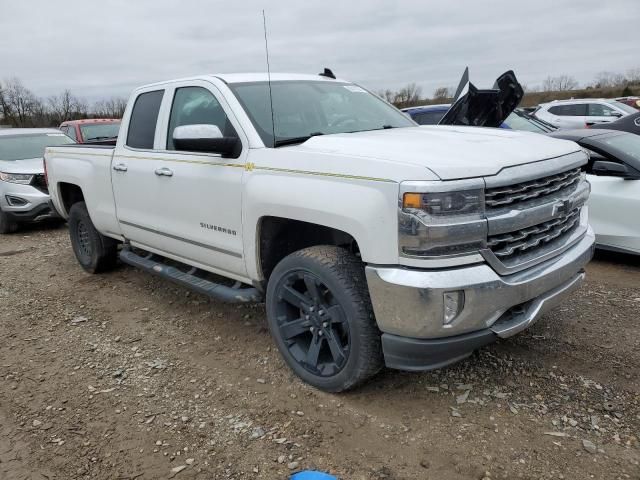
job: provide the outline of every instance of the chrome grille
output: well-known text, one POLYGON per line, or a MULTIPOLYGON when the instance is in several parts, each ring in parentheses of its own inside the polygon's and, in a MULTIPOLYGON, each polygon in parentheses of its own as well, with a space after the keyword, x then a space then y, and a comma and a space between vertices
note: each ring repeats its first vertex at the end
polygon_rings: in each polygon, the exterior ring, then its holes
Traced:
POLYGON ((519 256, 534 250, 538 247, 545 245, 568 234, 579 224, 580 218, 580 206, 563 215, 551 220, 526 228, 504 234, 494 235, 488 237, 487 245, 494 255, 504 263, 508 263, 519 256))
POLYGON ((560 173, 533 180, 502 187, 496 187, 487 189, 485 193, 485 200, 487 209, 499 208, 515 204, 537 198, 541 198, 562 190, 573 188, 580 182, 581 172, 580 167, 560 173))

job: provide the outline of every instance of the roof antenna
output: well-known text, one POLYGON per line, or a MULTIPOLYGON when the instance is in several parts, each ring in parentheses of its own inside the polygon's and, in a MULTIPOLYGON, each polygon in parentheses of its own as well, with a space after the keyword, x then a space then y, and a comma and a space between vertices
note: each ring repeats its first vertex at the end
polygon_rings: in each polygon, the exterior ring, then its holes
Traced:
POLYGON ((275 148, 276 146, 275 123, 274 118, 273 101, 272 92, 270 71, 269 56, 267 34, 266 20, 265 9, 262 10, 265 45, 267 67, 268 81, 269 95, 270 105, 272 124, 272 128, 273 142, 272 147, 275 148))
POLYGON ((326 78, 336 79, 336 77, 332 71, 331 69, 325 67, 323 72, 318 74, 319 76, 328 77, 326 78))

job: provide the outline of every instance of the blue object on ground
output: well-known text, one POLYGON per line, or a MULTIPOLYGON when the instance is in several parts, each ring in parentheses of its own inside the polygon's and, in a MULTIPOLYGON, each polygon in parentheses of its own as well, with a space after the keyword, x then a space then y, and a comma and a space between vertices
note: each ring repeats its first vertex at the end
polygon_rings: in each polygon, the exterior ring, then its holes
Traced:
POLYGON ((294 474, 289 480, 338 480, 338 478, 328 474, 322 472, 312 471, 305 471, 294 474))

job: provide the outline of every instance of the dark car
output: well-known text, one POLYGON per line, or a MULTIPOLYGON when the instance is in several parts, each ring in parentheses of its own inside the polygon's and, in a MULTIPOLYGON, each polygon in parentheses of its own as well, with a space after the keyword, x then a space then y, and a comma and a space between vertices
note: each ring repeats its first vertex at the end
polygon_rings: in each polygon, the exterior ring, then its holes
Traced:
POLYGON ((638 113, 626 116, 619 119, 613 122, 605 124, 600 124, 594 125, 588 128, 594 129, 598 129, 615 130, 622 131, 635 134, 640 135, 640 111, 638 113))
MULTIPOLYGON (((522 109, 518 108, 508 115, 504 121, 499 127, 502 128, 539 133, 547 133, 557 130, 554 126, 542 120, 537 119, 522 109)), ((421 125, 438 125, 450 107, 450 104, 439 104, 437 105, 428 105, 416 107, 405 108, 402 111, 409 115, 415 122, 421 125)))
POLYGON ((431 124, 489 127, 499 127, 520 102, 524 94, 523 90, 513 71, 507 71, 497 78, 492 89, 478 89, 469 80, 468 67, 464 72, 455 94, 453 103, 409 108, 402 110, 422 125, 433 125, 431 124))
POLYGON ((434 125, 438 124, 444 115, 452 105, 448 104, 437 104, 435 105, 427 105, 402 109, 403 112, 407 114, 417 123, 421 125, 434 125))

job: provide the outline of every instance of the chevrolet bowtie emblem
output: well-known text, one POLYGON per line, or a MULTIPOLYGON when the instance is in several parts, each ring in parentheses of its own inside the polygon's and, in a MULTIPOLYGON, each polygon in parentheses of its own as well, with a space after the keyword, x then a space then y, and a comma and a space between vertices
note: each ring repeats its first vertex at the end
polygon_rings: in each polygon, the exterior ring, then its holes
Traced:
POLYGON ((571 209, 572 204, 571 200, 563 200, 555 203, 553 206, 552 216, 555 217, 561 215, 565 215, 569 213, 571 209))

